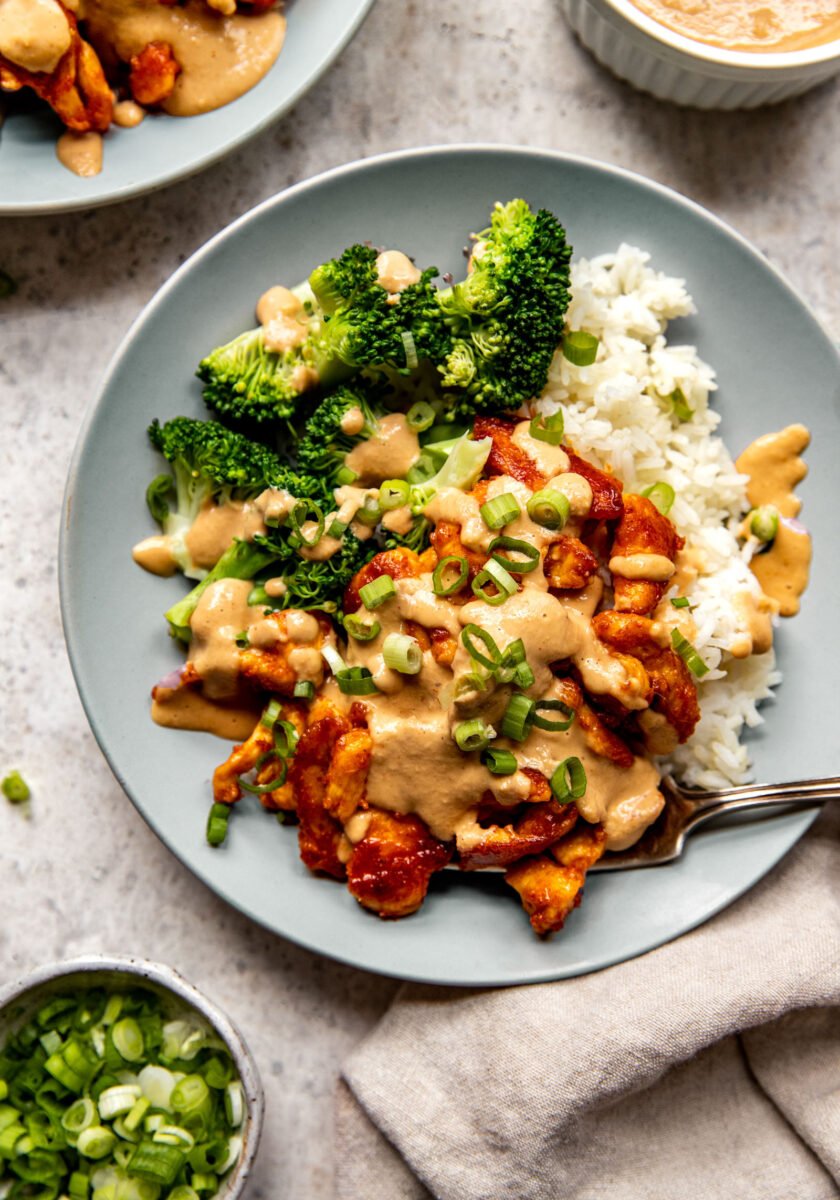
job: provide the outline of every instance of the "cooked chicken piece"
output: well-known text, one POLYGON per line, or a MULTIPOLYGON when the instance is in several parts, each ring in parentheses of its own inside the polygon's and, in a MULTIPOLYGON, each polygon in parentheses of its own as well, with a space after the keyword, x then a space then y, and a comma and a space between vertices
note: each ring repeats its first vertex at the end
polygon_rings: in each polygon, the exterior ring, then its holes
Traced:
POLYGON ((598 569, 598 559, 578 538, 566 535, 560 535, 557 540, 548 546, 543 564, 543 571, 551 588, 561 590, 577 590, 583 588, 598 569))
POLYGON ((443 665, 449 665, 453 661, 457 648, 457 641, 448 630, 441 628, 433 628, 429 629, 412 620, 406 620, 402 623, 404 633, 415 638, 423 652, 430 650, 435 661, 443 665))
POLYGON ((533 491, 539 490, 545 482, 545 478, 527 452, 513 442, 512 437, 517 423, 500 418, 479 416, 475 419, 473 433, 475 440, 492 437, 493 445, 485 469, 486 474, 493 476, 506 475, 521 482, 533 491))
MULTIPOLYGON (((275 748, 273 729, 258 721, 251 735, 243 744, 236 745, 226 761, 215 769, 213 780, 214 799, 217 803, 232 804, 241 799, 243 792, 239 779, 256 767, 255 783, 264 785, 283 773, 277 755, 272 753, 275 748), (261 757, 263 761, 258 767, 261 757)), ((259 794, 260 803, 270 811, 295 811, 295 799, 291 783, 287 779, 273 791, 259 794)), ((298 706, 289 704, 282 707, 280 719, 289 721, 300 735, 303 731, 305 722, 303 713, 298 706)))
POLYGON ((347 866, 348 889, 360 904, 383 918, 399 918, 415 912, 424 900, 432 874, 444 867, 451 858, 451 848, 436 840, 421 820, 414 816, 372 809, 362 815, 366 825, 364 835, 354 847, 347 866))
POLYGON ((640 661, 648 675, 655 697, 653 706, 664 715, 676 731, 681 742, 690 737, 700 717, 694 678, 680 656, 672 648, 663 646, 659 638, 664 635, 667 639, 667 628, 662 624, 638 615, 613 611, 605 611, 593 617, 593 627, 598 637, 613 650, 632 656, 640 661))
POLYGON ((343 606, 346 613, 354 613, 363 606, 358 593, 361 587, 385 574, 390 575, 394 580, 418 577, 425 572, 432 569, 436 561, 435 552, 430 549, 419 555, 404 546, 376 554, 354 577, 345 589, 343 606))
POLYGON ((343 826, 326 809, 329 768, 334 750, 340 738, 350 730, 349 722, 333 709, 310 724, 300 738, 289 771, 299 822, 299 846, 302 860, 312 871, 321 871, 343 881, 346 876, 345 866, 339 855, 343 834, 343 826))
POLYGON ((170 43, 153 41, 147 44, 138 55, 131 58, 130 63, 129 88, 135 101, 145 107, 152 107, 162 104, 171 94, 181 67, 175 60, 170 43))
POLYGON ((106 131, 111 123, 113 108, 113 96, 95 51, 79 34, 75 16, 61 4, 70 35, 70 45, 52 72, 31 72, 0 56, 0 90, 16 91, 23 87, 29 87, 52 107, 67 127, 75 132, 106 131))
POLYGON ((459 847, 459 864, 462 870, 475 870, 490 866, 507 866, 524 856, 538 854, 554 843, 573 827, 579 815, 574 804, 562 805, 552 797, 542 802, 529 802, 509 812, 511 819, 509 824, 495 824, 470 832, 468 844, 459 847))
POLYGON ((324 801, 324 808, 343 825, 363 803, 373 746, 371 735, 366 728, 353 728, 339 737, 332 752, 324 801))
POLYGON ((584 734, 588 746, 595 754, 608 759, 620 767, 629 768, 633 765, 634 756, 630 749, 616 733, 609 729, 591 707, 585 702, 581 687, 572 679, 558 680, 557 691, 557 698, 575 711, 575 720, 584 734))
MULTIPOLYGON (((624 514, 618 524, 611 552, 613 558, 626 558, 637 555, 657 555, 675 563, 677 554, 684 544, 684 539, 678 536, 672 522, 661 513, 649 499, 639 495, 629 494, 624 497, 624 514)), ((618 571, 613 571, 616 610, 649 616, 670 586, 670 578, 664 580, 647 580, 643 578, 624 578, 618 571)))
MULTIPOLYGON (((488 555, 464 546, 460 539, 461 527, 455 522, 440 521, 435 527, 430 540, 439 561, 450 556, 466 559, 469 570, 468 579, 460 591, 447 598, 450 603, 459 606, 475 599, 470 587, 472 581, 485 565, 488 555)), ((475 488, 472 495, 477 494, 475 488)))
POLYGON ((508 870, 504 880, 518 892, 533 929, 541 935, 557 932, 562 928, 570 912, 580 904, 586 872, 604 853, 605 833, 599 826, 579 825, 572 833, 551 848, 550 854, 525 859, 508 870))
POLYGON ((599 521, 619 518, 623 511, 622 485, 611 473, 599 469, 584 459, 580 458, 569 446, 564 444, 563 447, 569 459, 569 472, 581 475, 589 482, 593 497, 589 515, 590 519, 599 521))
MULTIPOLYGON (((266 622, 276 625, 279 639, 273 644, 262 646, 250 646, 241 650, 239 656, 239 669, 241 677, 255 687, 282 695, 290 696, 298 679, 296 671, 289 663, 289 654, 300 647, 301 643, 289 640, 287 630, 287 611, 275 611, 265 618, 266 622)), ((331 629, 328 619, 318 614, 312 613, 318 620, 319 634, 315 641, 305 644, 319 651, 331 629)))

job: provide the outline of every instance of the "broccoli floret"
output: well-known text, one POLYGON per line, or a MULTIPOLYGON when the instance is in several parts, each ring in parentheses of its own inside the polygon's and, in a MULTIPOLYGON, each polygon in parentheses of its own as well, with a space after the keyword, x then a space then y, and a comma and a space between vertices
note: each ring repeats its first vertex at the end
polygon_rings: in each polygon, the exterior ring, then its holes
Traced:
POLYGON ((266 602, 280 608, 316 609, 327 612, 339 612, 341 608, 344 590, 358 570, 380 549, 373 539, 362 541, 349 530, 344 531, 339 549, 330 558, 320 561, 305 559, 278 538, 278 532, 271 530, 267 536, 258 535, 255 541, 257 547, 276 554, 272 571, 273 576, 281 576, 287 588, 283 595, 266 602))
POLYGON ((414 516, 410 530, 406 533, 398 533, 394 531, 386 531, 384 542, 384 549, 392 549, 400 547, 405 547, 420 555, 430 544, 430 536, 432 529, 432 523, 423 516, 414 516))
POLYGON ((236 539, 220 558, 213 569, 191 591, 168 610, 165 615, 168 622, 171 636, 188 645, 191 639, 190 621, 202 594, 209 585, 223 578, 252 580, 277 560, 276 550, 260 546, 255 543, 236 539))
POLYGON ((174 477, 158 476, 149 487, 147 498, 152 514, 170 538, 173 555, 185 574, 193 578, 201 578, 204 572, 192 564, 185 542, 185 536, 205 504, 251 500, 268 488, 286 489, 295 496, 306 497, 320 494, 320 487, 314 478, 294 471, 285 465, 267 448, 215 422, 178 417, 161 425, 156 419, 147 430, 151 442, 173 467, 174 477), (168 500, 174 493, 174 508, 168 500))
POLYGON ((311 298, 305 306, 306 335, 283 353, 266 350, 264 329, 250 330, 207 356, 197 368, 204 385, 205 402, 225 417, 246 421, 287 420, 294 414, 300 395, 316 387, 333 388, 367 368, 400 373, 412 371, 425 357, 442 362, 450 343, 450 335, 437 301, 437 292, 432 282, 438 271, 428 268, 418 281, 393 298, 378 281, 375 249, 357 244, 313 270, 308 283, 293 291, 311 298))
POLYGON ((353 481, 353 475, 345 466, 345 458, 359 442, 369 439, 376 433, 379 419, 386 413, 382 403, 382 389, 343 386, 322 401, 309 418, 295 452, 300 468, 324 482, 325 487, 334 488, 353 481), (359 410, 364 423, 358 433, 345 433, 341 426, 342 421, 352 410, 359 410))
POLYGON ((455 409, 463 413, 514 408, 542 392, 553 355, 562 335, 569 294, 571 248, 557 219, 546 210, 532 211, 523 199, 496 206, 489 228, 479 234, 472 258, 472 271, 465 280, 438 294, 439 303, 451 335, 451 346, 438 364, 444 388, 456 391, 455 409))

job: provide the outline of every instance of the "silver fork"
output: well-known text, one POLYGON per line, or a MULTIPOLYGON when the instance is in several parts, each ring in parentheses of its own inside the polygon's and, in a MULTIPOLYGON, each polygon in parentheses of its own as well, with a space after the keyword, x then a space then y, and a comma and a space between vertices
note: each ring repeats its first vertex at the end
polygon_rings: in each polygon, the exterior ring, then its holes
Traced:
POLYGON ((710 820, 723 814, 781 806, 812 807, 826 800, 840 800, 840 777, 836 777, 770 785, 756 784, 715 791, 685 788, 677 784, 669 775, 661 780, 660 788, 667 801, 662 814, 637 843, 623 851, 609 853, 590 868, 591 872, 622 870, 663 865, 678 859, 683 853, 688 835, 710 820))

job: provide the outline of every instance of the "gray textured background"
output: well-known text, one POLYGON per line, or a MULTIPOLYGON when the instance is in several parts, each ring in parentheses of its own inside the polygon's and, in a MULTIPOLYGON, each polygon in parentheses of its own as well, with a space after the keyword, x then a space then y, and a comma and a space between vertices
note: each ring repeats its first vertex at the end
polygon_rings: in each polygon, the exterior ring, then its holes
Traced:
POLYGON ((20 282, 16 296, 0 302, 0 711, 2 718, 1 772, 18 765, 34 787, 31 817, 0 804, 0 877, 6 917, 0 924, 0 982, 23 973, 40 962, 93 950, 142 954, 171 962, 230 1011, 251 1043, 263 1072, 270 1114, 249 1200, 324 1199, 332 1195, 331 1117, 337 1063, 386 1007, 397 985, 299 951, 241 918, 184 871, 141 821, 111 776, 87 728, 67 663, 59 619, 55 563, 59 511, 66 469, 83 412, 128 324, 176 266, 224 224, 287 185, 342 162, 396 148, 454 141, 509 142, 560 149, 620 164, 673 187, 717 212, 760 247, 811 303, 834 338, 840 339, 840 113, 836 83, 780 107, 751 113, 707 114, 679 110, 642 96, 605 74, 573 40, 553 0, 481 0, 464 6, 439 0, 381 0, 329 76, 276 127, 198 178, 134 202, 81 214, 0 222, 0 266, 20 282))

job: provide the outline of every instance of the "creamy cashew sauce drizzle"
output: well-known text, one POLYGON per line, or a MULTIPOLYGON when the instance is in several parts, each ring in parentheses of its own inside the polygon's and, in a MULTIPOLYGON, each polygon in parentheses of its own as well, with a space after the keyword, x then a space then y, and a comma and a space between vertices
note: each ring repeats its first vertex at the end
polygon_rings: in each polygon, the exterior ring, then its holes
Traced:
POLYGON ((825 44, 840 38, 840 2, 836 0, 632 0, 639 10, 673 31, 701 42, 731 50, 759 52, 784 52, 801 50, 825 44))
POLYGON ((405 415, 401 413, 392 413, 379 420, 377 429, 373 436, 358 443, 345 458, 345 465, 356 474, 358 485, 376 485, 387 479, 403 478, 420 457, 420 450, 417 434, 409 428, 405 415))
MULTIPOLYGON (((503 805, 515 806, 528 796, 530 785, 524 766, 550 777, 562 760, 575 755, 584 763, 588 788, 576 806, 587 821, 604 824, 608 849, 622 849, 636 841, 663 808, 658 769, 649 758, 638 756, 628 769, 592 752, 577 721, 565 732, 533 729, 523 744, 496 737, 491 744, 514 752, 519 768, 511 777, 491 776, 476 753, 461 753, 451 733, 457 721, 477 717, 498 728, 512 687, 490 681, 483 690, 456 694, 455 681, 477 669, 460 637, 469 623, 487 631, 501 651, 521 637, 535 681, 527 693, 534 700, 557 698, 559 686, 549 666, 558 659, 572 662, 590 694, 615 697, 628 710, 637 711, 652 752, 667 753, 674 748, 674 732, 661 715, 648 709, 637 680, 592 632, 591 619, 602 599, 605 584, 597 575, 572 598, 552 595, 541 566, 553 535, 526 516, 530 489, 506 475, 488 481, 487 499, 506 493, 518 500, 522 514, 503 531, 539 549, 540 567, 520 576, 522 589, 497 607, 476 599, 458 607, 434 595, 431 574, 395 581, 396 596, 374 611, 382 629, 371 642, 348 641, 347 664, 369 668, 379 692, 364 698, 373 745, 366 795, 371 806, 420 816, 440 840, 454 840, 462 851, 480 843, 487 833, 477 820, 478 802, 488 791, 503 805), (428 629, 445 629, 458 644, 451 666, 440 665, 427 649, 417 676, 403 675, 385 666, 382 647, 389 633, 403 631, 408 620, 428 629)), ((157 689, 152 717, 162 724, 245 738, 259 715, 241 701, 237 637, 246 632, 252 648, 269 648, 283 641, 293 642, 287 658, 298 677, 323 686, 322 633, 314 616, 289 610, 279 621, 266 619, 262 606, 248 606, 249 581, 221 580, 206 588, 193 615, 190 659, 203 688, 157 689)), ((736 463, 749 478, 749 503, 777 505, 798 555, 792 576, 790 543, 758 578, 768 595, 744 591, 733 598, 744 633, 731 646, 735 658, 771 648, 774 583, 798 596, 807 582, 809 536, 787 524, 801 507, 792 490, 807 470, 798 455, 809 442, 805 427, 795 426, 753 442, 736 463)), ((246 538, 265 528, 264 518, 284 520, 295 500, 288 493, 268 490, 250 504, 207 505, 184 539, 194 563, 211 566, 234 536, 246 538)), ((591 486, 570 470, 566 452, 531 438, 526 420, 517 426, 513 439, 570 500, 573 513, 564 532, 578 534, 592 502, 591 486)), ((455 488, 443 488, 424 510, 431 520, 457 523, 464 546, 486 552, 497 533, 484 524, 476 498, 455 488)), ((625 577, 667 580, 682 588, 703 572, 702 556, 689 549, 681 553, 676 567, 664 556, 643 554, 613 558, 609 566, 625 577)), ((399 421, 390 421, 370 452, 362 478, 397 477, 409 468, 396 469, 390 443, 416 446, 417 438, 399 421)), ((353 519, 373 490, 349 485, 336 490, 336 517, 369 536, 371 530, 353 519)), ((652 631, 666 646, 674 624, 689 638, 696 631, 689 611, 673 609, 666 599, 656 613, 652 631)), ((135 546, 134 559, 158 574, 170 573, 175 564, 165 536, 135 546)), ((324 535, 316 545, 300 551, 306 558, 328 558, 341 543, 324 535)), ((346 825, 347 846, 365 836, 365 814, 357 814, 346 825)), ((352 702, 330 679, 321 691, 346 712, 352 702)), ((265 585, 270 595, 282 595, 285 584, 279 578, 265 585)), ((776 545, 753 564, 771 558, 776 545)))
POLYGON ((754 556, 750 565, 765 594, 777 604, 781 616, 793 616, 799 611, 801 596, 808 584, 812 551, 811 537, 796 518, 802 506, 793 489, 807 474, 807 467, 800 456, 810 442, 810 434, 804 426, 795 423, 778 432, 762 436, 745 449, 736 461, 736 470, 748 476, 747 495, 752 508, 770 504, 778 510, 780 517, 777 534, 768 549, 754 556))

